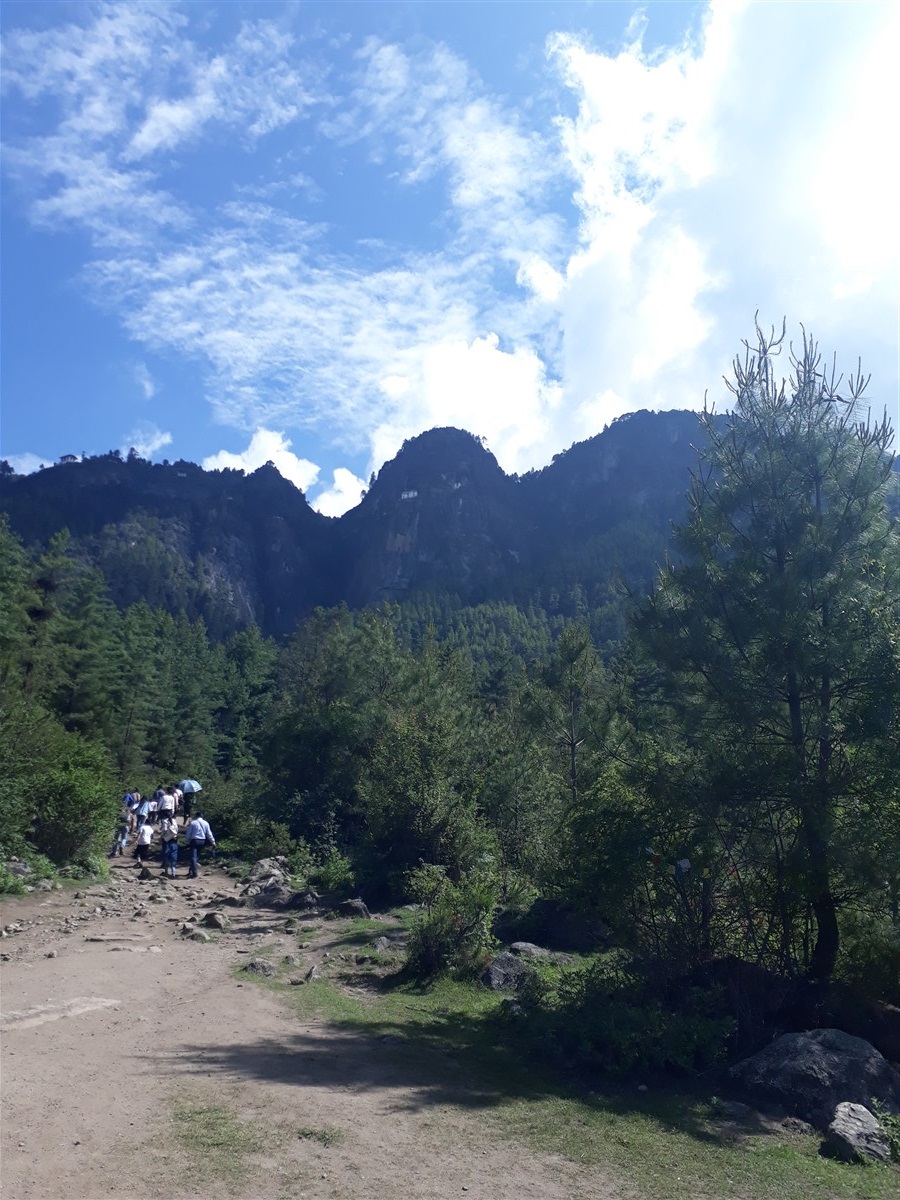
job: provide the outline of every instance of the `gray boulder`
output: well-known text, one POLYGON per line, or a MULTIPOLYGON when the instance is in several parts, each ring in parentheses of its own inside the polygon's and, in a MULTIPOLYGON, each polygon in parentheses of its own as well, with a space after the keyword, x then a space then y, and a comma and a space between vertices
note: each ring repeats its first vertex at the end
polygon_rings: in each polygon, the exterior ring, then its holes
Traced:
POLYGON ((828 1128, 824 1146, 825 1152, 844 1162, 867 1161, 889 1162, 891 1157, 890 1142, 887 1134, 873 1114, 863 1105, 846 1102, 837 1105, 833 1119, 828 1128))
POLYGON ((509 948, 511 953, 521 958, 534 959, 546 959, 550 957, 550 951, 533 943, 522 941, 512 942, 509 948))
POLYGON ((5 862, 6 869, 9 874, 24 878, 32 873, 31 868, 28 864, 18 859, 14 858, 5 862))
POLYGON ((837 1105, 845 1101, 860 1105, 869 1104, 874 1097, 890 1112, 900 1112, 900 1076, 870 1043, 836 1029, 821 1029, 798 1033, 785 1034, 764 1050, 734 1066, 730 1072, 731 1078, 756 1101, 776 1105, 824 1130, 831 1120, 837 1105))
POLYGON ((274 877, 286 878, 290 873, 290 867, 288 859, 282 855, 261 859, 254 863, 249 872, 248 879, 256 883, 268 881, 274 877))
POLYGON ((274 963, 266 959, 254 959, 247 963, 244 970, 250 973, 266 977, 271 977, 277 975, 277 970, 274 963))
POLYGON ((339 905, 338 910, 342 915, 370 919, 370 913, 366 905, 361 898, 355 898, 344 901, 339 905))
POLYGON ((226 930, 230 928, 231 923, 228 917, 224 913, 217 911, 213 911, 204 915, 203 920, 203 925, 209 928, 220 930, 226 930))
POLYGON ((521 959, 508 952, 500 952, 480 975, 480 982, 494 991, 514 991, 519 988, 525 976, 527 969, 521 959))

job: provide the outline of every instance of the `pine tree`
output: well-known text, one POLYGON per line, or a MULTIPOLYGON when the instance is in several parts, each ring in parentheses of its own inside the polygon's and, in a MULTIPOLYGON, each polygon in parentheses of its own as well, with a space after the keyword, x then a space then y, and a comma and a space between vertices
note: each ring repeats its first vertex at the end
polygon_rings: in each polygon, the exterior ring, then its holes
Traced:
POLYGON ((866 380, 856 374, 841 391, 841 381, 823 370, 817 345, 804 334, 801 349, 790 356, 793 375, 781 382, 776 369, 785 336, 764 335, 757 326, 757 341, 733 367, 734 412, 726 422, 707 412, 708 448, 702 453, 690 496, 690 517, 677 536, 684 563, 665 568, 658 589, 637 622, 644 643, 668 676, 671 697, 689 742, 733 763, 738 805, 765 804, 779 835, 770 841, 763 867, 778 886, 772 904, 781 904, 795 931, 793 954, 804 957, 810 978, 829 979, 839 950, 838 896, 857 885, 870 845, 847 846, 843 834, 855 806, 864 801, 878 813, 886 811, 885 774, 871 771, 873 752, 897 756, 890 735, 900 697, 900 541, 885 509, 893 433, 888 420, 858 419, 866 380), (810 918, 815 929, 811 952, 804 952, 801 926, 810 918), (776 869, 772 861, 780 845, 788 856, 776 869))

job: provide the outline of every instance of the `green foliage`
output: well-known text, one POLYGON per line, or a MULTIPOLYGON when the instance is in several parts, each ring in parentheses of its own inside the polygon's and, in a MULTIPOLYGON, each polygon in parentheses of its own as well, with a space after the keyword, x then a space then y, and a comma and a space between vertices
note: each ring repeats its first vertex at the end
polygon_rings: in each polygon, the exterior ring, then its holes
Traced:
POLYGON ((887 1135, 892 1159, 900 1164, 900 1114, 890 1111, 879 1100, 872 1098, 870 1102, 870 1108, 873 1114, 879 1122, 887 1135))
MULTIPOLYGON (((690 837, 714 858, 725 887, 709 901, 718 921, 740 926, 756 957, 781 970, 827 979, 833 974, 839 948, 838 912, 841 895, 852 895, 870 872, 869 863, 895 844, 900 693, 900 542, 885 505, 893 432, 888 421, 857 423, 856 406, 866 381, 852 378, 845 393, 822 368, 817 346, 805 336, 788 385, 780 381, 775 365, 783 340, 758 331, 758 342, 734 368, 735 412, 724 425, 707 414, 708 443, 693 481, 690 518, 677 535, 683 562, 669 565, 636 623, 640 643, 658 671, 655 710, 701 762, 702 786, 686 799, 694 819, 690 837)), ((887 901, 883 884, 872 882, 873 894, 887 901)))
POLYGON ((30 851, 45 855, 56 865, 89 861, 105 854, 120 801, 108 759, 101 747, 63 729, 51 715, 35 704, 20 702, 3 710, 0 749, 0 855, 27 857, 30 851))
POLYGON ((20 876, 9 871, 4 863, 0 862, 0 895, 23 895, 25 891, 25 880, 20 876))
POLYGON ((527 976, 518 998, 526 1017, 528 1034, 537 1049, 570 1063, 619 1076, 664 1069, 690 1072, 710 1067, 724 1055, 734 1022, 720 1012, 720 996, 697 988, 683 988, 670 998, 654 994, 643 974, 619 953, 598 958, 572 969, 538 966, 527 976))
POLYGON ((841 950, 836 969, 836 978, 860 995, 895 1003, 900 995, 900 922, 895 921, 887 914, 876 914, 848 907, 841 915, 841 950))
POLYGON ((408 874, 409 893, 421 907, 411 930, 407 952, 407 965, 414 975, 428 977, 450 970, 461 976, 473 974, 482 968, 496 944, 491 931, 499 897, 499 882, 492 862, 487 861, 461 875, 456 883, 450 879, 445 868, 434 864, 424 864, 408 874))
POLYGON ((334 846, 327 848, 324 854, 313 861, 309 869, 309 881, 327 892, 346 896, 355 889, 355 873, 351 859, 334 846))

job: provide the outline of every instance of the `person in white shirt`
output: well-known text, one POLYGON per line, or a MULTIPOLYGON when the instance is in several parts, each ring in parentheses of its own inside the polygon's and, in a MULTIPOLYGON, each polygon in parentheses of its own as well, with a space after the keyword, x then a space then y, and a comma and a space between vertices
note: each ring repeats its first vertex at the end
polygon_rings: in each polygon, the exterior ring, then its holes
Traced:
POLYGON ((146 861, 152 841, 153 833, 152 825, 145 819, 140 826, 138 830, 136 850, 136 856, 140 865, 144 865, 146 861))
POLYGON ((198 812, 185 829, 185 838, 190 854, 190 865, 188 873, 188 878, 196 878, 199 873, 199 854, 201 849, 207 845, 215 848, 215 841, 211 829, 202 812, 198 812))

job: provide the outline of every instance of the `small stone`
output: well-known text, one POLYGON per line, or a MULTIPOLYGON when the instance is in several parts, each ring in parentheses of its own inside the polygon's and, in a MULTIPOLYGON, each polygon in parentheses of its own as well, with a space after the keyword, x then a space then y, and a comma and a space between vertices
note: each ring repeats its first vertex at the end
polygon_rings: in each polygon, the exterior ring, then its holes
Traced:
POLYGON ((202 930, 196 929, 190 935, 190 940, 197 942, 207 943, 211 941, 211 938, 209 934, 202 930))
POLYGON ((58 951, 54 949, 49 951, 44 956, 49 959, 54 959, 58 957, 58 951))
POLYGON ((648 1090, 648 1085, 644 1084, 640 1084, 637 1088, 638 1091, 645 1094, 648 1090))
POLYGON ((306 974, 305 979, 306 982, 311 982, 321 977, 317 966, 313 965, 306 974))

